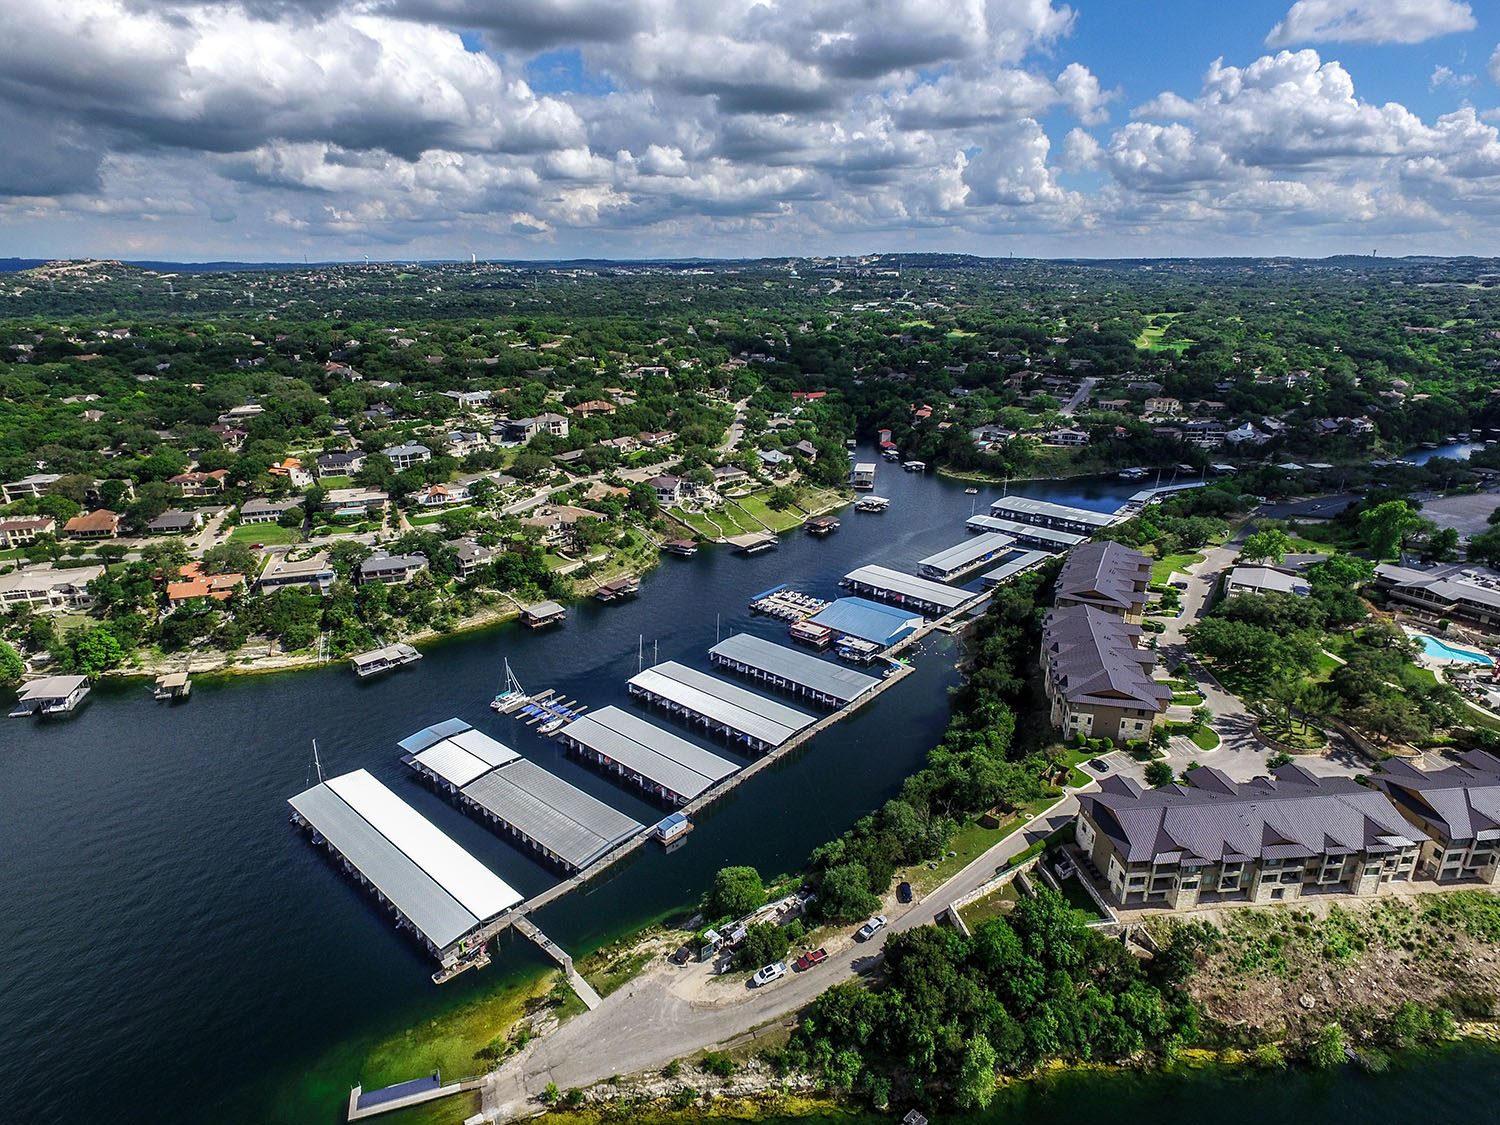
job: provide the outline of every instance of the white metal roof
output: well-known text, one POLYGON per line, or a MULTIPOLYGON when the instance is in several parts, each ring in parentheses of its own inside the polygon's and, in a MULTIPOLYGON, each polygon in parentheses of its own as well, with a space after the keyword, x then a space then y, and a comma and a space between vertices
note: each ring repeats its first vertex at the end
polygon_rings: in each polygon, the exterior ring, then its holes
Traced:
POLYGON ((628 681, 631 685, 671 701, 769 745, 777 746, 814 721, 813 717, 712 676, 697 672, 673 661, 643 670, 628 681))
POLYGON ((993 531, 969 537, 950 547, 919 560, 916 567, 922 572, 936 572, 943 575, 956 573, 1015 543, 1013 536, 993 531))
POLYGON ((843 703, 848 703, 874 688, 880 682, 877 678, 751 634, 741 633, 731 636, 713 647, 711 655, 736 662, 780 677, 843 703))
POLYGON ((987 515, 974 515, 966 521, 966 525, 977 530, 1005 532, 1018 538, 1051 543, 1061 548, 1075 546, 1085 541, 1087 536, 1077 533, 1058 530, 987 515))
POLYGON ((867 565, 856 569, 845 576, 847 582, 866 585, 879 592, 886 592, 917 599, 949 609, 955 608, 975 595, 936 582, 908 575, 881 566, 867 565))
POLYGON ((739 769, 738 765, 616 707, 610 706, 582 716, 563 728, 561 735, 602 754, 676 793, 689 798, 696 796, 739 769))
POLYGON ((23 686, 19 696, 20 700, 27 701, 35 699, 65 698, 86 682, 89 677, 81 675, 54 675, 30 681, 23 686))
POLYGON ((574 868, 582 868, 645 829, 643 825, 536 764, 524 759, 485 775, 464 789, 463 794, 574 868))
POLYGON ((520 901, 522 896, 363 769, 328 780, 327 786, 372 827, 393 844, 480 922, 495 917, 520 901))

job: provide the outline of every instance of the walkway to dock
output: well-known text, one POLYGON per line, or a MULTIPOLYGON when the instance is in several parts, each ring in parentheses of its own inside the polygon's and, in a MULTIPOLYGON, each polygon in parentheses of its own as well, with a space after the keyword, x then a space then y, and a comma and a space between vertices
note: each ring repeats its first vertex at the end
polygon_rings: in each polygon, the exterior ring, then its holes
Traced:
POLYGON ((544 952, 559 964, 575 992, 590 1010, 597 1008, 603 999, 575 969, 571 955, 551 941, 529 918, 523 914, 515 917, 512 923, 517 931, 532 941, 544 952))
POLYGON ((469 1090, 482 1088, 484 1077, 470 1078, 444 1085, 435 1072, 430 1076, 405 1082, 366 1094, 358 1084, 350 1092, 346 1119, 351 1122, 422 1104, 469 1090))

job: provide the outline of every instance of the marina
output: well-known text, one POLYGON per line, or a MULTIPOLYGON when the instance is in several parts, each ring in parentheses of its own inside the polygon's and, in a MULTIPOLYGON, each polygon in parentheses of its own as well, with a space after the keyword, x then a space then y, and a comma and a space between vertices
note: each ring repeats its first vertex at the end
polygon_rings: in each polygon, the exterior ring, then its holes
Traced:
POLYGON ((774 749, 814 722, 815 717, 711 675, 699 672, 672 660, 641 671, 627 682, 630 695, 666 710, 673 717, 739 743, 751 754, 760 754, 774 749))
POLYGON ((984 588, 989 589, 1007 581, 1043 563, 1054 556, 1049 552, 1040 550, 1014 550, 1004 557, 1000 566, 981 575, 980 581, 984 588))
POLYGON ((1116 515, 1019 495, 1002 498, 991 502, 990 516, 1051 529, 1075 533, 1087 536, 1115 522, 1116 515))
MULTIPOLYGON (((853 638, 875 645, 877 651, 893 645, 917 632, 925 622, 923 617, 908 610, 858 597, 844 597, 837 600, 809 619, 809 623, 823 627, 843 639, 853 638)), ((852 646, 850 652, 862 651, 856 646, 852 646)))
POLYGON ((502 713, 512 713, 531 701, 531 697, 522 687, 511 668, 507 657, 504 663, 504 676, 501 689, 490 703, 490 709, 502 713))
POLYGON ((928 556, 918 561, 916 569, 921 576, 944 582, 950 581, 995 559, 1011 548, 1017 540, 1005 533, 992 531, 968 538, 951 547, 928 556))
POLYGON ((399 643, 355 655, 349 659, 357 677, 366 678, 422 659, 422 653, 410 644, 399 643))
POLYGON ((559 740, 609 776, 620 779, 669 804, 687 804, 741 768, 734 763, 612 705, 569 724, 559 735, 559 740))
POLYGON ((803 620, 792 623, 788 630, 790 638, 803 644, 822 649, 827 647, 834 640, 834 632, 829 628, 803 620))
POLYGON ((851 670, 750 634, 740 633, 721 641, 710 650, 710 658, 713 663, 775 687, 800 695, 824 706, 836 708, 848 707, 873 691, 881 681, 875 677, 851 670))
POLYGON ((865 565, 845 574, 841 584, 857 593, 894 604, 910 607, 928 615, 941 616, 974 599, 974 594, 922 578, 914 577, 879 565, 865 565))
POLYGON ((456 717, 424 729, 401 740, 398 745, 404 752, 402 762, 430 779, 441 789, 454 793, 488 771, 515 761, 521 757, 517 752, 456 717))
POLYGON ((315 844, 321 844, 406 927, 412 931, 445 968, 480 950, 484 940, 476 932, 522 900, 522 896, 365 770, 360 769, 322 782, 289 799, 295 824, 308 830, 315 844))
POLYGON ((67 714, 75 710, 91 690, 88 676, 76 675, 54 675, 28 681, 21 687, 17 704, 9 713, 9 717, 47 716, 67 714))
POLYGON ((785 584, 757 595, 749 602, 752 612, 791 622, 799 621, 817 612, 829 604, 826 600, 791 589, 785 584))
POLYGON ((1085 541, 1089 536, 1074 532, 1062 531, 988 515, 973 515, 965 523, 970 532, 981 533, 996 532, 1008 535, 1021 545, 1052 551, 1065 551, 1085 541))

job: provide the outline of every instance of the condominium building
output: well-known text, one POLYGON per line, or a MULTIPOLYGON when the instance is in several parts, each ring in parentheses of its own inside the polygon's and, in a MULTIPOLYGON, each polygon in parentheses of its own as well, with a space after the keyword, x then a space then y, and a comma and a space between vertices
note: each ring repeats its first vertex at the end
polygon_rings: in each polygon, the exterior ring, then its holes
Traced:
POLYGON ((1044 621, 1041 654, 1045 691, 1051 703, 1051 721, 1066 737, 1078 735, 1122 741, 1149 737, 1154 722, 1171 702, 1171 687, 1154 681, 1155 652, 1138 647, 1142 626, 1090 605, 1074 605, 1049 611, 1044 621))

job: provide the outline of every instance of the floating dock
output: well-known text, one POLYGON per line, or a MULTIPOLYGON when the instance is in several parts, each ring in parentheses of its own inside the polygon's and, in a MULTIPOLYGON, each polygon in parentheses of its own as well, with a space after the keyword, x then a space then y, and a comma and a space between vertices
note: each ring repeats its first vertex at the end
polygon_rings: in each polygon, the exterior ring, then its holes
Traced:
POLYGON ((1052 529, 1076 533, 1087 536, 1113 523, 1117 517, 1113 514, 1095 511, 1022 496, 1010 496, 991 502, 990 516, 1052 529))
POLYGON ((844 708, 872 692, 882 682, 878 678, 842 667, 806 653, 745 633, 738 633, 722 641, 710 650, 710 658, 715 665, 729 669, 775 687, 795 693, 826 707, 844 708))
POLYGON ((877 513, 886 511, 891 502, 889 498, 871 495, 860 499, 855 504, 856 512, 877 513))
POLYGON ((779 537, 771 533, 753 533, 731 538, 727 540, 738 551, 745 554, 754 554, 779 547, 779 537))
POLYGON ((737 771, 740 766, 612 705, 577 720, 559 732, 560 741, 603 769, 604 773, 616 776, 671 804, 686 804, 737 771))
POLYGON ((294 823, 309 829, 379 901, 411 929, 446 968, 483 949, 483 928, 520 902, 522 896, 363 769, 322 782, 290 799, 294 823))
POLYGON ((1010 549, 1016 541, 1013 537, 1004 533, 991 531, 970 537, 951 547, 928 556, 918 561, 916 568, 918 575, 938 581, 948 582, 995 559, 1010 549))
POLYGON ((529 760, 522 759, 488 772, 465 786, 460 795, 461 801, 507 831, 518 840, 570 873, 582 870, 645 830, 645 826, 529 760))
POLYGON ((422 659, 422 654, 410 644, 399 643, 352 656, 350 662, 357 675, 362 678, 368 677, 422 659))
POLYGON ((829 604, 826 600, 793 590, 784 585, 757 595, 751 600, 749 607, 752 611, 786 621, 799 621, 817 612, 829 604))
POLYGON ((1087 535, 1053 529, 988 515, 974 515, 966 521, 966 526, 970 532, 999 532, 1009 535, 1022 545, 1053 551, 1066 551, 1087 540, 1087 535))
POLYGON ((21 687, 17 704, 9 713, 9 717, 44 716, 67 714, 73 711, 90 691, 89 678, 82 675, 53 675, 29 681, 21 687))
POLYGON ((441 789, 453 794, 488 771, 521 759, 516 751, 472 727, 461 719, 453 718, 426 728, 400 741, 398 745, 405 753, 402 762, 430 779, 441 789))
POLYGON ((628 681, 627 687, 631 695, 663 708, 674 716, 731 739, 756 754, 770 751, 816 721, 815 717, 711 675, 696 671, 672 660, 639 672, 628 681))
POLYGON ((1039 550, 1015 550, 1005 557, 1000 566, 981 575, 981 584, 987 589, 995 587, 1053 557, 1050 552, 1039 550))
POLYGON ((829 629, 832 633, 871 643, 882 649, 896 643, 920 629, 924 623, 923 616, 904 609, 858 597, 847 597, 836 600, 825 609, 809 619, 809 623, 829 629))
POLYGON ((865 594, 882 601, 911 608, 928 615, 941 616, 974 598, 974 594, 928 580, 912 576, 881 566, 867 565, 856 569, 845 576, 841 584, 860 594, 865 594))
POLYGON ((794 640, 820 649, 825 648, 832 642, 834 635, 832 630, 824 626, 801 620, 791 624, 789 628, 789 636, 794 640))

